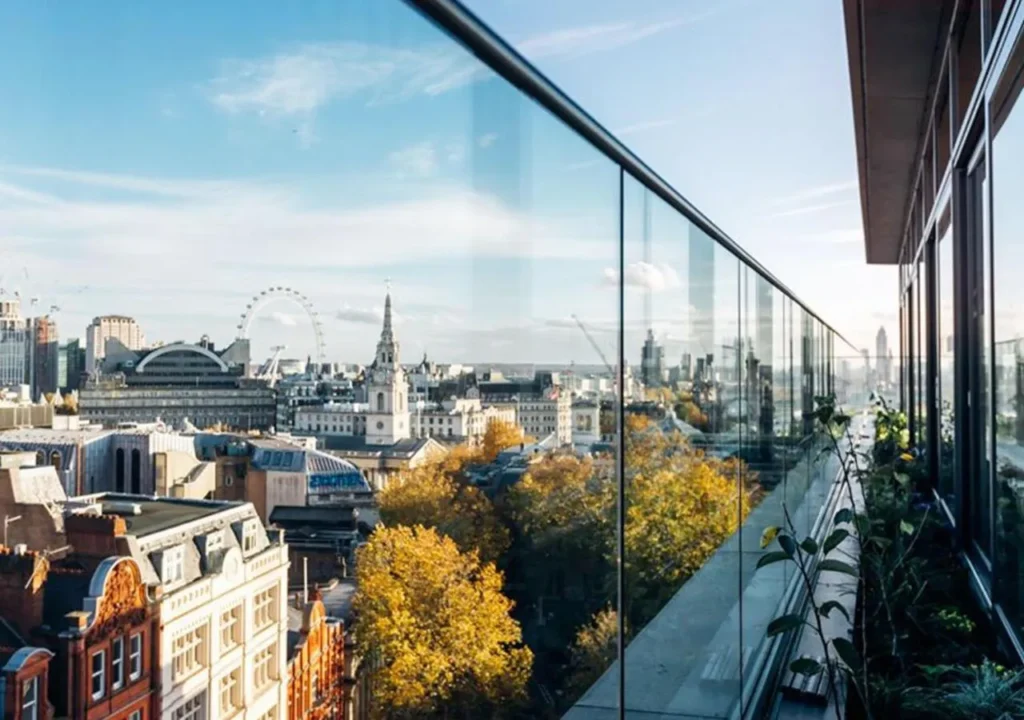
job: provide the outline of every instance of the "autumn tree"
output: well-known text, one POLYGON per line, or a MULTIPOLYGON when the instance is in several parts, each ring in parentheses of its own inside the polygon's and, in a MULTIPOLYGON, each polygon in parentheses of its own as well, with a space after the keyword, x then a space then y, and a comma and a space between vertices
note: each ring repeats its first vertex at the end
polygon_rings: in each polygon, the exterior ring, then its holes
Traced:
POLYGON ((491 563, 481 563, 476 552, 461 552, 451 539, 423 526, 379 528, 357 553, 357 591, 352 605, 358 619, 354 631, 359 654, 376 662, 373 699, 375 716, 384 719, 435 717, 500 717, 524 697, 532 663, 532 652, 522 645, 521 629, 510 613, 514 604, 501 593, 503 578, 491 563))
POLYGON ((519 445, 525 441, 524 433, 518 425, 497 419, 491 419, 488 424, 481 445, 481 451, 483 462, 493 462, 501 451, 519 445))
POLYGON ((479 489, 458 480, 455 475, 463 469, 450 455, 404 471, 379 494, 379 502, 382 522, 390 527, 421 525, 435 529, 454 540, 462 551, 479 550, 482 559, 495 562, 509 546, 509 533, 496 514, 492 503, 479 489))
POLYGON ((616 658, 618 634, 618 613, 609 607, 597 612, 589 623, 580 628, 571 647, 571 674, 566 684, 571 696, 575 699, 581 696, 603 674, 616 658))

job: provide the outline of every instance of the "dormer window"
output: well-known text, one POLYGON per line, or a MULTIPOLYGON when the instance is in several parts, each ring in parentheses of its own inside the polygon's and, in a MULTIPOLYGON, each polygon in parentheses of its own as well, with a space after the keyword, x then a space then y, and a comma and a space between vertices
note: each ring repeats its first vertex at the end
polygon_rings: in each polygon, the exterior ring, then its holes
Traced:
POLYGON ((258 526, 256 520, 248 520, 243 524, 242 531, 242 549, 244 555, 248 555, 257 549, 258 533, 258 526))
POLYGON ((184 548, 179 546, 165 550, 162 557, 162 579, 165 584, 171 584, 181 582, 184 578, 184 548))

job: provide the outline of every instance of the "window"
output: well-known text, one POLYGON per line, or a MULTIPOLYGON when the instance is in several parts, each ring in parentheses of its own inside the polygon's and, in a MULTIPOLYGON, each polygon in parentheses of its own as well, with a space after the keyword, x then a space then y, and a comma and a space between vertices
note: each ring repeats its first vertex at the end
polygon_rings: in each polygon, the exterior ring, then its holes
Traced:
POLYGON ((204 720, 205 698, 205 692, 201 692, 181 705, 173 711, 172 716, 173 720, 204 720))
POLYGON ((314 665, 311 672, 310 691, 311 689, 312 702, 315 706, 319 702, 321 697, 318 668, 314 665))
POLYGON ((23 720, 37 720, 38 716, 38 711, 39 677, 37 676, 24 681, 22 686, 21 716, 23 720))
POLYGON ((257 546, 257 526, 256 522, 251 520, 245 522, 243 526, 243 553, 247 555, 254 551, 257 546))
POLYGON ((274 585, 255 595, 253 602, 253 626, 255 631, 261 630, 273 623, 277 618, 276 606, 277 596, 277 586, 274 585))
POLYGON ((163 582, 169 584, 177 583, 184 579, 184 547, 175 547, 164 550, 163 559, 163 582))
POLYGON ((91 696, 93 700, 97 700, 103 697, 105 693, 105 688, 106 652, 102 650, 91 655, 91 696))
POLYGON ((121 688, 124 683, 124 641, 123 637, 118 637, 113 640, 111 646, 111 689, 115 691, 121 688))
POLYGON ((277 707, 278 706, 274 705, 260 716, 259 720, 276 720, 277 716, 277 707))
POLYGON ((136 633, 130 636, 129 643, 129 679, 133 681, 138 679, 142 673, 142 633, 136 633))
POLYGON ((142 720, 142 710, 136 710, 131 713, 128 720, 142 720))
POLYGON ((221 677, 219 684, 220 710, 221 717, 225 717, 231 715, 242 706, 241 689, 241 667, 237 667, 221 677))
POLYGON ((221 614, 220 625, 221 651, 229 650, 241 643, 241 629, 242 603, 240 603, 221 614))
POLYGON ((254 687, 259 690, 265 687, 275 678, 276 651, 276 643, 272 643, 256 653, 253 659, 254 675, 253 679, 254 687))
POLYGON ((193 629, 179 633, 174 639, 172 646, 172 661, 175 680, 190 674, 206 664, 206 626, 204 625, 193 629))

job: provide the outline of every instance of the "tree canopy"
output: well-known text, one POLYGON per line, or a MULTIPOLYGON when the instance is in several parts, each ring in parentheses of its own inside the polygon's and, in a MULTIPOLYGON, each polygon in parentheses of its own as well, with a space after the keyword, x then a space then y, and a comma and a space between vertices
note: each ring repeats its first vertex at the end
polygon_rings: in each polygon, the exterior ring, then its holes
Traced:
POLYGON ((480 717, 498 717, 524 695, 532 662, 532 652, 522 644, 519 624, 509 615, 514 604, 501 593, 503 578, 491 563, 481 563, 476 552, 460 552, 452 540, 427 527, 381 527, 358 552, 355 638, 362 657, 373 658, 380 666, 375 674, 374 703, 379 718, 433 717, 456 707, 480 717))

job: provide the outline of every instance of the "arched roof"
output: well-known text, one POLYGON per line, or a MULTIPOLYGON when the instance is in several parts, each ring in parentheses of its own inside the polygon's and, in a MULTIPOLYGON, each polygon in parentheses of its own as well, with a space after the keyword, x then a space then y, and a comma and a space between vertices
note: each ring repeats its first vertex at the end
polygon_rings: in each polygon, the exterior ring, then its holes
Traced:
POLYGON ((218 365, 222 372, 229 372, 229 367, 220 357, 208 349, 197 345, 182 343, 176 343, 164 346, 147 354, 135 369, 135 373, 143 373, 148 363, 157 358, 170 353, 180 351, 190 352, 196 354, 204 356, 213 361, 218 365))

